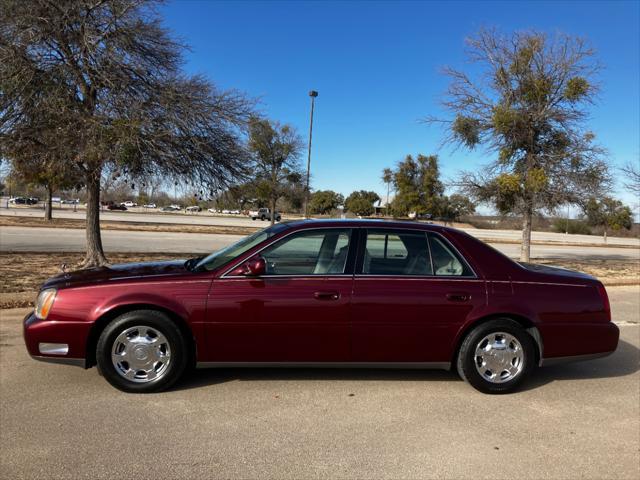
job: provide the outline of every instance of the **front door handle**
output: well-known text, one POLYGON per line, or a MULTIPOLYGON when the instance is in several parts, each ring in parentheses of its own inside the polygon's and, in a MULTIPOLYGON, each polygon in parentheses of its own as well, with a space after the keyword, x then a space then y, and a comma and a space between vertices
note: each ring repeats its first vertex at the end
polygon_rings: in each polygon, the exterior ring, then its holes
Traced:
POLYGON ((465 302, 469 300, 470 300, 471 296, 469 293, 463 292, 452 292, 446 294, 446 298, 450 301, 455 302, 465 302))
POLYGON ((341 297, 340 296, 339 292, 331 291, 316 291, 318 292, 314 292, 314 298, 318 299, 319 300, 337 300, 341 297))

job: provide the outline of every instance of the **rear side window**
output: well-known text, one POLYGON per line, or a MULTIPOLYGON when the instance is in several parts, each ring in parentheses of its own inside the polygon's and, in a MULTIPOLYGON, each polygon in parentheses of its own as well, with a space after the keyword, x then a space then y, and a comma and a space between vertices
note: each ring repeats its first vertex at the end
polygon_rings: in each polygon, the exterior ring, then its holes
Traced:
POLYGON ((465 261, 459 256, 448 242, 438 235, 429 233, 429 240, 433 265, 433 271, 436 276, 474 276, 472 272, 465 261))
POLYGON ((381 275, 433 275, 426 232, 379 230, 368 230, 367 233, 362 274, 381 275))

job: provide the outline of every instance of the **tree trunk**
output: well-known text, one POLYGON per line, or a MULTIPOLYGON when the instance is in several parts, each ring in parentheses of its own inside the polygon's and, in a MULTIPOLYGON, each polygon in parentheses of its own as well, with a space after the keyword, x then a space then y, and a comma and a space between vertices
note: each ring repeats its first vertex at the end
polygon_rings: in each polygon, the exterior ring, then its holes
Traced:
POLYGON ((385 212, 385 216, 389 217, 389 205, 390 187, 390 183, 388 183, 387 186, 387 195, 385 212))
POLYGON ((604 242, 606 245, 607 241, 607 229, 605 225, 604 230, 604 242))
POLYGON ((80 266, 86 268, 105 265, 108 263, 104 253, 101 239, 100 222, 99 218, 100 210, 100 191, 101 169, 97 168, 93 171, 87 173, 87 182, 86 186, 87 192, 86 225, 86 255, 84 260, 80 266))
POLYGON ((270 205, 270 209, 271 225, 274 225, 275 221, 276 212, 275 208, 276 209, 277 198, 272 198, 271 201, 270 205))
POLYGON ((52 221, 52 198, 53 190, 51 186, 47 184, 46 189, 45 212, 45 221, 52 221))
POLYGON ((521 248, 520 261, 525 262, 530 262, 531 229, 532 231, 532 220, 533 212, 530 207, 525 210, 523 217, 523 221, 522 240, 521 248))

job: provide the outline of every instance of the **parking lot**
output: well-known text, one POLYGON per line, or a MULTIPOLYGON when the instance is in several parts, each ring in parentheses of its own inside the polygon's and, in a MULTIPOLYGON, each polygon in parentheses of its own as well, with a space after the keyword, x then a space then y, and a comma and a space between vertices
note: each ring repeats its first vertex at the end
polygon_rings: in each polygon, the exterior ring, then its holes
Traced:
POLYGON ((127 395, 112 388, 93 370, 31 361, 23 346, 20 322, 26 309, 0 311, 0 385, 2 398, 0 416, 0 475, 4 478, 229 478, 493 478, 597 478, 634 479, 639 477, 638 453, 640 449, 640 329, 639 322, 640 294, 638 287, 610 288, 613 315, 621 328, 621 341, 617 352, 606 359, 540 369, 524 391, 506 396, 483 396, 450 373, 435 371, 270 369, 199 370, 170 391, 146 396, 127 395))

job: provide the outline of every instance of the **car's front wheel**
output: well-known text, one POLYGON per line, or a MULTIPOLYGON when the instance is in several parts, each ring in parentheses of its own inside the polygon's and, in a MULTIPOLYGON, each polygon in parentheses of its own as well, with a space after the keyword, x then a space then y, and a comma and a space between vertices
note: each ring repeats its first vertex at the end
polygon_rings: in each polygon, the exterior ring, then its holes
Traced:
POLYGON ((161 391, 170 387, 180 378, 188 363, 188 349, 185 339, 177 325, 164 313, 152 310, 137 310, 123 314, 110 322, 99 337, 96 353, 98 368, 107 381, 122 391, 137 393, 149 393, 161 391))
POLYGON ((518 323, 507 318, 488 321, 478 326, 467 335, 460 348, 457 363, 457 370, 461 377, 481 392, 495 394, 511 392, 518 388, 535 367, 536 349, 534 340, 518 323))

